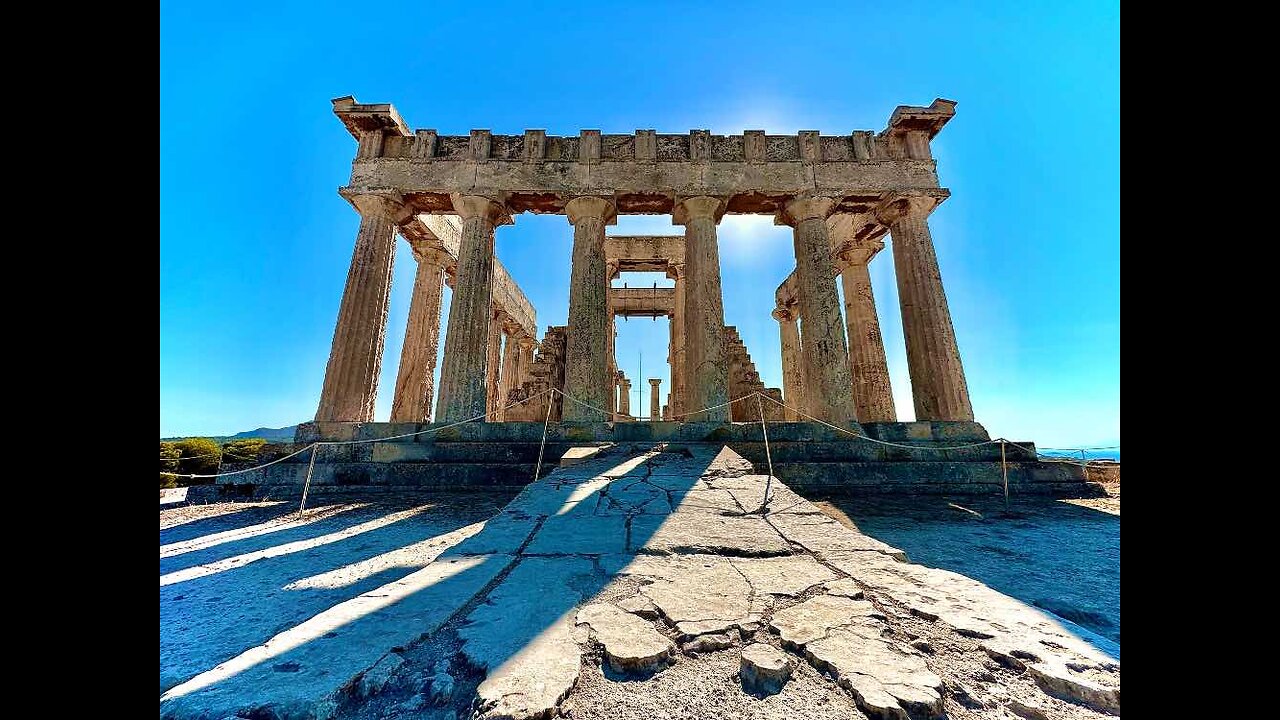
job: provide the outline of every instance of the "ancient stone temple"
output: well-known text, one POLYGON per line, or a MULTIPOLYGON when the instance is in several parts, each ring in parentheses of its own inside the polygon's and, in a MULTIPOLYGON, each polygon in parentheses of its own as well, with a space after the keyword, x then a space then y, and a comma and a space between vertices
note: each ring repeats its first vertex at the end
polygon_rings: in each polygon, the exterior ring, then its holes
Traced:
MULTIPOLYGON (((984 492, 996 486, 991 463, 1001 457, 1015 464, 1012 483, 1035 477, 1054 484, 1079 480, 1038 464, 1032 444, 980 446, 965 457, 922 448, 990 439, 975 419, 927 218, 950 193, 940 185, 929 143, 955 114, 955 102, 939 99, 926 107, 899 106, 879 132, 714 135, 702 129, 673 135, 647 130, 615 135, 585 129, 576 136, 549 136, 542 130, 500 136, 483 129, 455 137, 409 127, 390 104, 364 104, 345 96, 333 101, 333 111, 357 141, 350 181, 339 190, 361 217, 315 421, 299 427, 298 442, 411 436, 406 445, 325 446, 318 462, 335 482, 421 484, 423 474, 448 476, 430 483, 512 482, 575 444, 682 439, 726 441, 750 460, 772 459, 779 475, 796 485, 909 483, 926 492, 932 480, 981 477, 984 492), (725 214, 763 214, 792 229, 795 266, 775 291, 783 387, 766 387, 740 334, 725 322, 718 240, 718 224, 725 214), (496 255, 496 243, 520 242, 511 227, 521 213, 561 214, 572 240, 567 322, 538 331, 536 311, 496 255), (868 265, 888 243, 892 249, 916 420, 898 422, 868 265), (395 236, 408 241, 418 267, 389 423, 373 418, 386 329, 395 236), (667 317, 669 385, 620 373, 614 350, 617 317, 667 317), (608 233, 619 214, 670 214, 675 233, 634 237, 608 233), (611 287, 624 272, 662 272, 674 282, 667 288, 611 287), (763 457, 761 423, 775 423, 774 443, 797 443, 795 452, 763 457), (447 322, 441 323, 443 286, 454 289, 447 322), (921 445, 920 452, 887 450, 875 441, 921 445), (447 450, 447 442, 489 443, 490 447, 447 450), (438 388, 434 382, 440 340, 444 342, 438 388), (433 427, 468 422, 466 431, 433 427)), ((296 471, 286 462, 271 473, 296 471)))
POLYGON ((716 225, 725 213, 764 213, 794 228, 796 269, 777 291, 785 379, 781 399, 799 413, 842 425, 896 420, 867 264, 892 236, 917 421, 972 421, 972 409, 927 221, 928 213, 949 195, 939 184, 928 143, 954 114, 954 102, 938 100, 928 107, 899 107, 882 133, 767 135, 760 130, 727 137, 696 130, 681 136, 639 130, 633 135, 606 135, 586 129, 577 137, 549 137, 537 129, 509 137, 475 129, 469 136, 440 136, 433 130, 411 131, 390 104, 362 104, 347 96, 334 101, 335 112, 358 142, 351 180, 341 191, 362 217, 317 415, 316 422, 371 422, 384 338, 395 234, 409 240, 419 267, 397 384, 392 421, 427 421, 432 418, 434 361, 440 334, 440 292, 446 281, 454 288, 435 420, 506 420, 503 408, 541 382, 530 376, 537 342, 534 311, 495 256, 497 231, 522 212, 563 214, 573 235, 569 318, 565 332, 563 393, 581 401, 562 408, 559 421, 607 422, 619 414, 612 328, 616 315, 666 314, 671 320, 669 416, 677 420, 729 421, 732 375, 744 372, 737 341, 726 339, 716 225), (618 213, 671 214, 683 236, 607 237, 618 213), (609 291, 612 277, 629 270, 665 272, 676 284, 661 296, 609 291), (836 287, 837 276, 845 289, 844 316, 836 287))
MULTIPOLYGON (((953 101, 896 108, 881 132, 713 135, 706 131, 496 135, 482 129, 455 137, 409 127, 390 105, 335 99, 334 111, 358 142, 350 180, 340 191, 361 217, 315 420, 298 426, 293 454, 219 476, 218 494, 300 499, 283 522, 186 536, 188 519, 161 546, 161 718, 176 720, 219 718, 617 718, 1100 718, 1119 715, 1118 544, 1115 642, 1089 632, 1044 602, 1034 607, 950 570, 911 564, 905 550, 865 534, 809 498, 884 492, 905 495, 1002 494, 1007 515, 1010 495, 1079 495, 1088 492, 1082 465, 1041 461, 1032 442, 992 439, 975 420, 927 218, 949 192, 940 186, 929 143, 954 114, 953 101), (783 387, 766 387, 755 363, 773 348, 748 348, 737 328, 726 324, 718 239, 721 218, 744 213, 768 215, 792 230, 795 262, 774 292, 783 387), (496 254, 496 244, 521 241, 511 226, 523 212, 561 215, 572 246, 567 317, 539 332, 535 310, 496 254), (914 405, 914 421, 897 418, 868 265, 887 244, 892 250, 914 405), (397 235, 409 242, 417 267, 390 419, 374 418, 397 235), (670 381, 621 372, 614 344, 617 318, 667 318, 670 381), (618 214, 669 214, 676 228, 670 235, 610 235, 618 214), (673 287, 612 287, 620 272, 665 272, 673 287), (473 507, 485 494, 504 498, 488 510, 473 507), (441 312, 444 285, 453 287, 447 322, 441 312)), ((987 564, 1009 563, 1012 551, 982 544, 997 553, 987 564)), ((954 550, 956 538, 933 529, 930 536, 954 550)))

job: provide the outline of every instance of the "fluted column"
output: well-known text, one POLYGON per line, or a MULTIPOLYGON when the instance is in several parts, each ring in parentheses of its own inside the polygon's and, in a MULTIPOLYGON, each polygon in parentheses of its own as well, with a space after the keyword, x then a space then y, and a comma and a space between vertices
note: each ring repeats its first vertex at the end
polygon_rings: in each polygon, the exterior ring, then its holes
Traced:
POLYGON ((506 408, 510 403, 511 390, 519 386, 518 367, 520 353, 519 348, 520 339, 524 337, 523 332, 507 335, 503 349, 500 378, 499 379, 499 401, 495 418, 499 421, 506 421, 506 408))
POLYGON ((631 413, 630 400, 631 385, 631 381, 625 377, 621 380, 619 398, 619 413, 628 417, 631 413))
POLYGON ((699 411, 718 405, 725 406, 681 418, 690 421, 729 421, 728 392, 728 366, 724 344, 724 317, 716 223, 724 211, 724 202, 718 198, 699 196, 683 199, 676 203, 673 213, 673 222, 685 226, 685 271, 687 280, 683 304, 689 311, 684 318, 685 340, 685 356, 683 380, 686 384, 684 412, 699 411))
POLYGON ((671 386, 670 391, 672 416, 679 420, 683 420, 680 414, 688 410, 687 399, 686 369, 687 365, 685 307, 686 299, 686 279, 684 263, 669 263, 667 276, 674 280, 674 308, 670 323, 671 386))
POLYGON ((802 353, 800 332, 798 322, 792 310, 780 307, 774 310, 772 316, 779 321, 784 403, 788 406, 785 410, 786 420, 793 422, 803 420, 796 410, 804 410, 804 382, 805 372, 802 353))
POLYGON ((916 419, 922 421, 973 421, 973 413, 962 363, 927 219, 937 200, 927 196, 899 196, 889 198, 878 210, 879 220, 889 225, 916 419))
POLYGON ((495 422, 501 420, 499 410, 501 406, 500 390, 501 352, 504 333, 501 313, 494 308, 490 316, 486 353, 486 421, 495 422))
POLYGON ((319 421, 369 422, 373 420, 379 375, 384 347, 394 255, 395 228, 410 217, 410 212, 393 197, 365 195, 350 198, 362 215, 336 324, 320 399, 315 419, 319 421))
POLYGON ((897 422, 886 358, 868 267, 869 259, 884 247, 881 241, 872 241, 850 249, 843 255, 847 263, 841 274, 850 356, 854 405, 859 423, 876 422, 897 422))
POLYGON ((652 422, 660 421, 661 417, 660 389, 661 379, 648 379, 651 387, 650 408, 650 415, 649 420, 652 422))
POLYGON ((461 216, 463 222, 458 254, 458 267, 449 318, 441 377, 440 399, 437 421, 454 422, 485 414, 487 398, 488 352, 494 255, 494 229, 497 224, 511 224, 504 207, 488 197, 455 195, 453 199, 454 210, 461 216))
POLYGON ((604 253, 605 227, 613 222, 616 215, 611 201, 598 197, 573 198, 566 204, 565 211, 574 228, 565 365, 565 393, 581 402, 567 402, 562 416, 565 421, 607 421, 612 418, 586 406, 604 409, 611 407, 608 399, 610 330, 608 296, 608 284, 604 253))
POLYGON ((390 420, 394 422, 424 422, 430 420, 434 390, 434 377, 438 356, 442 293, 447 256, 438 250, 418 244, 412 247, 417 264, 417 270, 400 361, 390 420))
POLYGON ((512 387, 520 387, 531 379, 531 368, 535 361, 534 353, 537 343, 535 339, 527 335, 522 335, 518 342, 519 349, 517 365, 517 379, 516 384, 512 387))
POLYGON ((820 419, 839 424, 855 421, 848 350, 835 281, 835 271, 826 219, 834 208, 834 201, 827 198, 796 198, 787 203, 778 219, 794 228, 794 243, 797 265, 796 272, 800 309, 804 324, 803 347, 811 370, 808 413, 820 419))

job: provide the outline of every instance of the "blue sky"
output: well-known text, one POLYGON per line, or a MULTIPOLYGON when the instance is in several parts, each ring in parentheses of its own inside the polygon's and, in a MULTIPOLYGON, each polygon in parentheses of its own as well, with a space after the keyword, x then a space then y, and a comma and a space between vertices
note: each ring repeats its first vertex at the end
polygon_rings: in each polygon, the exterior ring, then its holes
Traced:
MULTIPOLYGON (((1119 6, 1117 2, 1042 3, 727 3, 717 7, 671 3, 573 4, 423 3, 374 9, 336 2, 222 2, 161 4, 160 435, 223 434, 313 417, 359 217, 334 191, 346 181, 356 145, 331 112, 329 99, 353 93, 361 102, 393 102, 410 126, 461 135, 476 127, 507 134, 540 127, 550 133, 710 130, 715 133, 880 130, 898 104, 927 105, 937 96, 958 101, 957 115, 932 144, 941 180, 953 196, 932 215, 931 224, 977 418, 991 433, 1053 446, 1108 445, 1119 440, 1119 6)), ((777 323, 770 317, 773 290, 794 266, 789 229, 755 216, 726 218, 719 231, 727 323, 738 327, 767 385, 781 385, 777 323)), ((523 215, 497 233, 497 253, 536 306, 540 327, 565 323, 572 232, 564 217, 523 215)), ((913 413, 889 251, 871 265, 900 419, 913 413)), ((619 320, 618 361, 630 376, 662 377, 666 391, 666 321, 619 320)), ((399 242, 377 419, 387 419, 414 272, 412 256, 399 242)), ((611 233, 679 233, 667 217, 622 217, 611 233)), ((626 275, 631 286, 652 284, 654 276, 626 275)))

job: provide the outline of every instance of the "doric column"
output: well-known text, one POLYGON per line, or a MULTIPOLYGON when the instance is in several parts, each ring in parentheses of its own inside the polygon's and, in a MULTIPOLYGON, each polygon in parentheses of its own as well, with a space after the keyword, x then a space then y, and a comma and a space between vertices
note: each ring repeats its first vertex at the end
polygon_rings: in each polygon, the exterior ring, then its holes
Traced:
POLYGON ((661 413, 660 390, 661 379, 653 378, 648 380, 651 386, 650 409, 650 414, 649 421, 654 422, 661 420, 661 413))
POLYGON ((973 421, 973 413, 964 372, 927 218, 938 200, 927 196, 890 196, 877 211, 880 221, 889 224, 916 420, 973 421))
POLYGON ((499 411, 501 407, 500 394, 501 351, 504 333, 501 313, 494 308, 490 316, 486 352, 486 421, 495 422, 501 420, 499 411))
POLYGON ((524 335, 522 331, 507 336, 503 350, 500 378, 499 405, 496 418, 500 421, 505 421, 505 409, 510 402, 511 390, 519 386, 518 366, 520 354, 519 344, 524 335))
POLYGON ((854 405, 859 423, 878 422, 896 422, 896 416, 886 358, 868 267, 869 259, 883 248, 883 242, 876 240, 847 250, 843 257, 847 263, 841 274, 850 356, 854 405))
POLYGON ((822 420, 838 424, 855 421, 848 351, 835 281, 835 272, 826 220, 834 208, 833 199, 818 198, 796 198, 788 202, 779 216, 779 221, 794 227, 794 243, 797 266, 796 275, 801 315, 804 323, 803 347, 812 374, 807 378, 811 385, 807 390, 810 402, 807 412, 822 420))
POLYGON ((565 405, 562 417, 566 421, 607 421, 612 418, 586 406, 604 409, 612 407, 608 397, 610 331, 607 276, 604 253, 605 227, 616 219, 611 201, 598 197, 573 198, 566 204, 565 211, 574 228, 565 365, 565 394, 578 400, 565 405))
POLYGON ((802 421, 801 417, 795 410, 804 410, 805 395, 804 386, 805 370, 803 362, 799 324, 792 309, 779 307, 773 311, 772 316, 779 321, 781 348, 781 358, 783 378, 783 397, 786 405, 785 416, 788 421, 802 421))
POLYGON ((676 419, 684 419, 679 415, 688 409, 687 401, 686 380, 687 355, 686 348, 685 299, 686 283, 684 263, 669 263, 667 276, 674 280, 674 308, 670 323, 670 332, 671 412, 676 419))
POLYGON ((520 387, 531 379, 531 369, 535 359, 534 354, 537 343, 535 339, 526 335, 522 335, 518 341, 519 349, 517 368, 517 383, 512 387, 520 387))
POLYGON ((400 203, 398 197, 361 195, 350 198, 362 216, 336 324, 319 404, 315 419, 319 421, 339 421, 372 422, 384 346, 394 255, 396 227, 409 219, 411 212, 400 203))
POLYGON ((400 361, 390 420, 394 422, 429 422, 431 417, 435 370, 438 356, 442 293, 447 256, 439 250, 420 244, 411 244, 417 264, 417 270, 400 361))
POLYGON ((684 316, 685 354, 683 381, 686 385, 684 412, 701 411, 714 406, 724 406, 682 418, 689 421, 730 421, 730 408, 725 404, 728 400, 728 367, 724 345, 724 319, 716 225, 726 206, 720 198, 698 196, 679 200, 673 209, 673 223, 685 226, 685 270, 687 283, 684 292, 684 305, 692 311, 684 316))
POLYGON ((455 287, 451 304, 442 369, 438 421, 455 422, 485 414, 487 398, 488 352, 494 253, 494 226, 512 222, 501 204, 487 197, 454 195, 453 201, 454 210, 462 217, 462 224, 455 287))
POLYGON ((619 402, 619 410, 620 414, 628 416, 631 414, 630 401, 631 381, 624 377, 621 381, 620 385, 619 402))

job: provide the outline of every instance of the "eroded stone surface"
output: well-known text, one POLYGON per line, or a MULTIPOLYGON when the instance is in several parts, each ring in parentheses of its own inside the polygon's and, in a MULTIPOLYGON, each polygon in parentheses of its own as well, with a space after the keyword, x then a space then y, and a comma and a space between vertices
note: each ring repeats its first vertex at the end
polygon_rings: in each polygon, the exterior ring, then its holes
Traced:
MULTIPOLYGON (((412 715, 431 702, 478 710, 478 719, 548 717, 574 688, 594 638, 612 672, 631 673, 667 668, 645 682, 661 682, 691 663, 732 662, 717 675, 729 682, 749 664, 757 676, 780 662, 749 661, 763 647, 744 654, 741 668, 732 647, 741 637, 773 642, 772 630, 788 650, 804 658, 796 672, 827 686, 874 718, 939 715, 946 697, 986 718, 1017 702, 1074 718, 1093 717, 1083 705, 1066 705, 1059 697, 1118 713, 1119 666, 1041 613, 963 576, 899 562, 896 550, 822 516, 816 508, 774 480, 775 499, 766 515, 723 514, 721 502, 742 503, 759 479, 732 452, 696 445, 687 455, 613 449, 531 484, 509 507, 388 596, 384 587, 337 613, 328 613, 202 678, 162 704, 162 717, 199 717, 211 711, 250 712, 265 705, 322 717, 356 703, 386 702, 412 715), (420 688, 365 690, 353 678, 378 679, 391 648, 410 644, 468 603, 478 603, 460 619, 461 662, 485 672, 474 701, 453 691, 447 658, 413 669, 415 677, 432 679, 420 688), (652 515, 645 509, 677 492, 718 498, 705 504, 679 501, 652 515), (370 639, 358 649, 321 640, 329 630, 370 639), (985 668, 980 676, 954 674, 958 653, 969 653, 960 666, 985 668), (1002 669, 985 655, 1026 674, 1026 681, 1000 686, 1016 670, 1002 669), (687 655, 668 666, 674 645, 668 637, 678 638, 687 655), (339 689, 355 686, 350 698, 339 689)), ((740 678, 763 704, 787 695, 769 697, 754 675, 740 678)))
POLYGON ((576 622, 590 627, 594 636, 604 647, 605 656, 611 667, 618 672, 642 673, 655 671, 672 656, 674 647, 670 640, 655 631, 651 624, 616 606, 605 603, 595 603, 578 610, 576 622))
POLYGON ((582 588, 588 587, 596 573, 594 564, 588 559, 575 557, 555 558, 525 557, 468 617, 459 634, 464 641, 462 651, 471 664, 487 671, 487 676, 477 689, 480 717, 517 720, 543 716, 565 697, 578 677, 581 649, 572 637, 574 609, 583 599, 582 588))
POLYGON ((738 558, 731 560, 735 568, 744 575, 756 593, 762 593, 786 596, 795 596, 814 586, 837 577, 835 573, 808 555, 760 558, 738 558))
POLYGON ((841 684, 851 690, 868 713, 885 717, 907 717, 895 705, 905 710, 934 717, 942 713, 942 680, 929 670, 923 658, 901 652, 889 643, 864 631, 865 626, 854 625, 832 628, 824 638, 805 645, 805 654, 812 662, 835 673, 841 684), (886 701, 885 695, 891 696, 893 702, 886 701))
POLYGON ((843 597, 822 595, 775 613, 770 621, 770 627, 779 634, 784 644, 798 649, 813 641, 826 637, 833 628, 846 626, 864 619, 882 618, 883 616, 870 602, 843 597))
POLYGON ((744 688, 747 692, 762 695, 771 695, 779 692, 795 668, 795 661, 778 649, 764 643, 754 643, 743 648, 739 674, 744 688))

